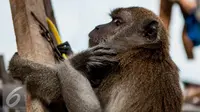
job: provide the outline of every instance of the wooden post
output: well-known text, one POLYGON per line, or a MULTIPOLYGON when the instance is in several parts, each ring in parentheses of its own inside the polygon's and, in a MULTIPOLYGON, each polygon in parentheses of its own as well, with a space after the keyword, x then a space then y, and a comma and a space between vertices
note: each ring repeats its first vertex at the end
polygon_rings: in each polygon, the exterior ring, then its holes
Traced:
MULTIPOLYGON (((31 12, 32 11, 40 20, 45 26, 47 26, 46 22, 46 18, 43 1, 41 0, 10 0, 10 4, 12 13, 12 17, 14 25, 15 32, 18 52, 21 57, 31 60, 38 63, 48 65, 50 66, 55 63, 55 60, 53 54, 52 49, 49 44, 45 39, 46 38, 42 37, 40 33, 41 31, 38 25, 38 22, 32 17, 31 12)), ((27 108, 27 112, 45 112, 44 108, 38 100, 35 100, 30 102, 30 97, 28 94, 27 108)))
POLYGON ((51 20, 57 28, 58 29, 55 16, 54 17, 54 13, 52 5, 51 0, 43 0, 44 2, 44 6, 46 14, 47 17, 51 19, 51 20))
MULTIPOLYGON (((58 31, 58 29, 56 19, 54 15, 54 13, 52 5, 51 0, 43 0, 45 12, 47 17, 51 20, 56 27, 58 31)), ((55 45, 57 45, 57 43, 55 37, 53 39, 55 45)), ((52 34, 52 36, 53 36, 53 35, 52 34)))
POLYGON ((2 81, 5 85, 5 83, 10 83, 14 82, 10 76, 8 76, 8 75, 5 68, 4 60, 3 55, 0 55, 0 79, 2 79, 2 81))

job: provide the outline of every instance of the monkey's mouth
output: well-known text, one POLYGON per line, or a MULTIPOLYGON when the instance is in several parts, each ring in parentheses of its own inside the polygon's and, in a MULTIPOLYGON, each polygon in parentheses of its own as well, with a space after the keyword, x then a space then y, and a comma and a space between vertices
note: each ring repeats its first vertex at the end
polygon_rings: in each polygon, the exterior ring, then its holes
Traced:
POLYGON ((91 38, 89 36, 89 47, 92 47, 98 45, 99 43, 97 39, 91 38))
POLYGON ((89 36, 89 47, 95 46, 99 44, 100 43, 99 39, 100 41, 100 37, 98 37, 98 35, 93 34, 95 33, 90 32, 88 36, 89 36))

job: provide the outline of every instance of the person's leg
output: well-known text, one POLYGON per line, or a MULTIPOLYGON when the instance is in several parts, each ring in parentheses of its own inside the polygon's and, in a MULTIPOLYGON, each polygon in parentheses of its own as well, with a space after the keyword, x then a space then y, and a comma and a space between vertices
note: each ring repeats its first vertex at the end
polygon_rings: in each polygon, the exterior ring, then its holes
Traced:
POLYGON ((194 47, 193 43, 188 36, 186 30, 186 28, 185 25, 182 33, 182 40, 184 45, 185 51, 187 55, 188 59, 193 59, 194 58, 193 51, 193 45, 194 47))

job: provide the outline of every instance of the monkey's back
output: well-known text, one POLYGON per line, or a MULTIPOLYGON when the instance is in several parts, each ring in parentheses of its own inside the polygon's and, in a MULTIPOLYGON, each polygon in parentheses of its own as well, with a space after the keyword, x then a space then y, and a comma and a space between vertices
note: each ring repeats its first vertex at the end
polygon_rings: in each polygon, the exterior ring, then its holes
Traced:
POLYGON ((103 81, 99 88, 98 94, 103 103, 101 103, 106 105, 106 112, 180 112, 182 103, 182 95, 179 83, 178 69, 174 63, 171 58, 167 58, 161 61, 150 59, 137 58, 129 56, 120 61, 120 67, 118 72, 110 75, 103 81))

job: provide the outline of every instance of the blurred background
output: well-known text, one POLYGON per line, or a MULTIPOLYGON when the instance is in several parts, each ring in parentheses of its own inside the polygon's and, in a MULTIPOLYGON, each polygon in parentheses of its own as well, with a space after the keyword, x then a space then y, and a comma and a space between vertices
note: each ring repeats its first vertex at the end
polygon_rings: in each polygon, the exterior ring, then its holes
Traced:
MULTIPOLYGON (((52 4, 54 8, 55 15, 60 33, 63 41, 69 41, 70 44, 74 52, 77 52, 87 48, 88 46, 88 33, 97 25, 103 23, 108 22, 112 19, 108 15, 110 11, 118 7, 139 6, 147 8, 155 12, 158 16, 159 12, 159 8, 160 0, 122 0, 124 1, 118 0, 103 0, 99 1, 89 0, 52 0, 52 4)), ((170 26, 170 49, 171 55, 173 59, 176 63, 180 69, 180 73, 181 79, 188 81, 192 81, 195 83, 200 84, 200 48, 196 46, 194 50, 195 60, 188 60, 183 47, 181 35, 182 35, 182 29, 184 21, 178 5, 174 4, 173 8, 170 26)), ((1 0, 0 9, 0 14, 2 15, 0 18, 0 26, 1 24, 0 31, 1 35, 0 39, 0 54, 4 55, 6 67, 8 65, 8 61, 16 50, 16 44, 14 30, 11 16, 10 5, 8 0, 1 0)))
MULTIPOLYGON (((111 19, 108 14, 114 9, 118 7, 138 6, 147 8, 159 15, 160 5, 160 0, 101 0, 52 0, 52 3, 58 27, 63 41, 68 41, 72 48, 75 53, 87 48, 88 46, 88 33, 97 25, 103 23, 109 22, 111 19)), ((180 75, 181 81, 188 82, 196 85, 200 85, 200 47, 198 46, 194 48, 194 60, 188 60, 184 48, 182 41, 182 30, 184 25, 184 21, 179 5, 174 4, 172 8, 172 12, 171 21, 169 29, 170 37, 170 52, 172 58, 178 66, 180 70, 180 75)), ((0 55, 3 55, 4 57, 6 68, 12 55, 17 51, 14 30, 11 15, 9 0, 1 0, 0 9, 0 15, 1 13, 0 22, 0 31, 1 35, 0 40, 0 55)))

